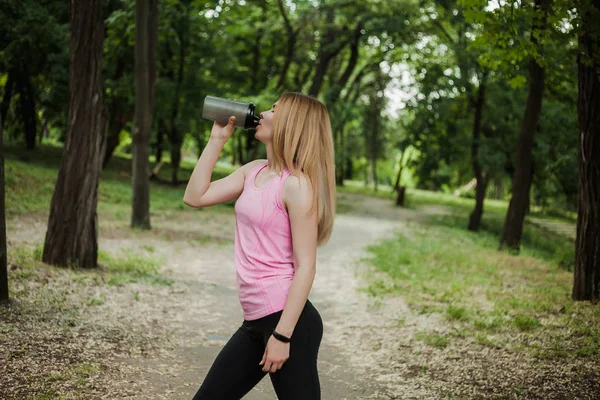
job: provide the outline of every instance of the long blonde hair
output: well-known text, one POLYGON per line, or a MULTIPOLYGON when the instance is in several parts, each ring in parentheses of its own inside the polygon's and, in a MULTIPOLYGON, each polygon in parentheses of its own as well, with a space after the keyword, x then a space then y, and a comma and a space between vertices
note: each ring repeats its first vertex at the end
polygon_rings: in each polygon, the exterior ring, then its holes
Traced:
POLYGON ((333 227, 336 205, 335 167, 333 141, 330 119, 326 106, 315 98, 299 93, 289 92, 282 95, 278 101, 273 121, 273 157, 272 168, 277 171, 287 168, 296 176, 299 171, 304 174, 312 187, 313 197, 310 213, 314 211, 315 204, 318 208, 318 234, 317 241, 318 245, 324 244, 329 240, 333 227))

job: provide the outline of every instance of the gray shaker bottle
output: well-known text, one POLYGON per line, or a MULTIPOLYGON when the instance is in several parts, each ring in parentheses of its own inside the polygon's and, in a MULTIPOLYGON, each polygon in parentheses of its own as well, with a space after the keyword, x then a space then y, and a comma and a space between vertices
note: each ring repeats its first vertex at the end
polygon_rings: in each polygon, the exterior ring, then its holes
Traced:
POLYGON ((260 121, 259 117, 255 115, 255 104, 228 100, 212 96, 206 96, 204 102, 202 117, 206 119, 220 122, 224 124, 227 124, 230 117, 235 115, 236 119, 234 125, 237 127, 245 129, 255 129, 260 121))

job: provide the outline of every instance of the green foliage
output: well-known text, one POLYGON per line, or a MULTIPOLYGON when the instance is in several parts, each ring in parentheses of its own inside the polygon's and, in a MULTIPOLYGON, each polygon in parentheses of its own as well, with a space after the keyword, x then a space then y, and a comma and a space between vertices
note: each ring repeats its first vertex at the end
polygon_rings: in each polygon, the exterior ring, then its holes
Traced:
MULTIPOLYGON (((510 181, 513 173, 515 142, 525 103, 527 59, 534 57, 548 67, 546 96, 535 147, 534 203, 547 209, 573 209, 576 205, 576 119, 575 104, 576 84, 576 30, 580 16, 563 0, 552 2, 546 27, 532 27, 538 18, 531 4, 504 3, 493 6, 479 0, 462 0, 458 2, 416 2, 411 0, 350 2, 339 0, 282 2, 282 11, 277 1, 257 0, 208 1, 204 2, 172 0, 159 2, 157 58, 152 154, 156 153, 161 139, 165 158, 177 161, 180 148, 183 156, 196 157, 204 146, 211 124, 199 115, 206 94, 255 102, 259 111, 267 109, 284 90, 308 91, 316 76, 316 68, 324 54, 331 54, 319 94, 330 110, 336 146, 336 167, 345 179, 361 180, 368 168, 360 158, 377 158, 377 183, 387 186, 396 179, 398 153, 408 146, 415 151, 405 166, 409 185, 436 190, 452 190, 472 180, 471 152, 474 100, 486 71, 486 94, 478 159, 490 179, 510 181), (398 118, 385 111, 399 101, 388 90, 393 86, 405 93, 398 118), (282 70, 286 61, 289 36, 286 19, 295 39, 288 70, 282 70), (358 50, 354 55, 351 44, 357 38, 358 50), (333 20, 328 22, 328 14, 333 8, 333 20), (400 81, 398 70, 407 73, 400 81)), ((10 67, 26 64, 36 92, 39 132, 43 121, 49 134, 47 142, 60 143, 64 140, 68 105, 68 75, 69 9, 65 3, 51 0, 18 2, 9 0, 0 15, 0 86, 4 92, 10 67)), ((134 104, 134 65, 135 1, 109 1, 105 5, 104 77, 109 133, 120 138, 118 151, 129 153, 134 104)), ((251 134, 238 131, 224 149, 223 157, 237 164, 247 161, 256 143, 251 134)), ((12 97, 5 129, 12 138, 21 136, 19 96, 12 97)), ((265 157, 262 146, 256 155, 265 157)))

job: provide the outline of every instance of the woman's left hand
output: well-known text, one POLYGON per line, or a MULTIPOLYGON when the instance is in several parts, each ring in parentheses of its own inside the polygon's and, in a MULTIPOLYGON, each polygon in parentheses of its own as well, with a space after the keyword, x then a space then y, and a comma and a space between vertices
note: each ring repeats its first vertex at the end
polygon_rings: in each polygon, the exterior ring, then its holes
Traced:
POLYGON ((273 373, 282 368, 283 364, 289 359, 289 355, 290 343, 285 343, 278 340, 273 336, 271 335, 268 341, 262 360, 258 365, 263 365, 262 371, 267 372, 271 372, 273 373))

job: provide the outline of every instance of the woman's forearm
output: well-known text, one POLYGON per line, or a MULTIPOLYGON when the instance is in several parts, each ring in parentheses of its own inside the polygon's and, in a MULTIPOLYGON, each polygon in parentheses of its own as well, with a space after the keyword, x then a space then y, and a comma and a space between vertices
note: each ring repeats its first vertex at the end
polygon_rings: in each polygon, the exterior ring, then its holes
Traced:
POLYGON ((316 265, 309 265, 297 268, 288 295, 285 306, 279 321, 276 327, 276 331, 281 334, 288 337, 292 336, 294 330, 300 315, 305 305, 312 287, 316 271, 316 265))
POLYGON ((216 163, 225 144, 226 140, 211 137, 208 142, 201 155, 191 175, 186 188, 184 196, 184 201, 186 204, 203 196, 207 191, 210 185, 213 170, 216 163))

